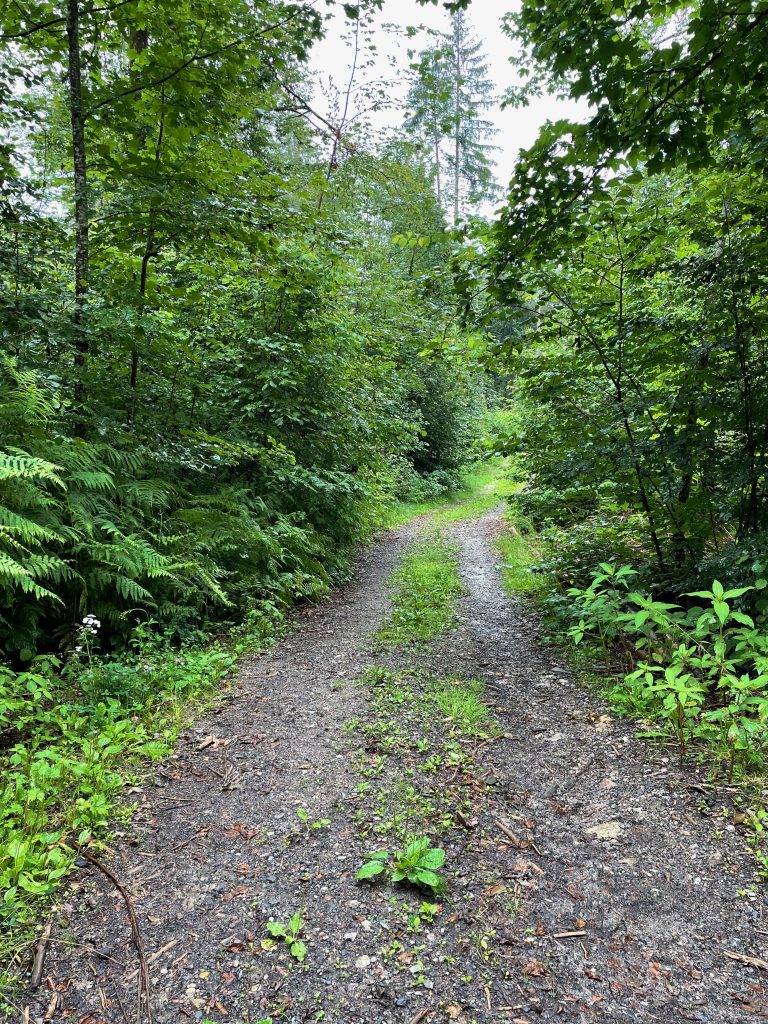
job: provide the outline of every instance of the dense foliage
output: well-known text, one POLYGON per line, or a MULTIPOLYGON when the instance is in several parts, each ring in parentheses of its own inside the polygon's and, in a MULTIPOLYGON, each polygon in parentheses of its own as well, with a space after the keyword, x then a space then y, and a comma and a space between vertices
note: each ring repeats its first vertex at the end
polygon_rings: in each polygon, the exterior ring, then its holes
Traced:
POLYGON ((566 4, 525 4, 506 24, 523 49, 521 61, 529 79, 596 104, 585 124, 549 123, 515 169, 507 205, 497 223, 466 247, 457 268, 469 309, 486 310, 492 359, 514 378, 515 404, 507 450, 517 450, 528 481, 521 502, 536 524, 566 531, 553 557, 564 580, 585 586, 599 561, 631 561, 646 582, 675 594, 709 584, 716 577, 735 587, 752 583, 768 529, 766 462, 768 407, 766 329, 765 121, 760 104, 766 33, 764 4, 730 6, 715 2, 690 5, 644 3, 589 11, 566 4))
POLYGON ((445 225, 426 170, 414 157, 374 152, 351 130, 332 144, 314 131, 301 69, 323 23, 313 4, 189 2, 182 5, 70 3, 66 17, 44 3, 26 12, 12 5, 3 19, 6 147, 0 249, 2 375, 0 479, 0 643, 13 655, 69 646, 84 614, 98 615, 105 643, 120 643, 147 614, 182 635, 211 619, 238 619, 259 600, 287 601, 318 593, 341 566, 350 544, 370 530, 379 503, 397 490, 446 489, 464 460, 483 395, 470 370, 418 356, 450 316, 450 288, 429 275, 446 257, 445 225))

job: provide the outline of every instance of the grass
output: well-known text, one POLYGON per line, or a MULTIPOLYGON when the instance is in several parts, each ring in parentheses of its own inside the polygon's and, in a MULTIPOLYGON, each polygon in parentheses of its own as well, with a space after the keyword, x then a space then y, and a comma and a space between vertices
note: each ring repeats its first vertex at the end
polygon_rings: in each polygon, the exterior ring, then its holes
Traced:
POLYGON ((440 711, 456 729, 460 733, 466 736, 487 735, 492 719, 489 709, 482 699, 485 689, 484 684, 478 680, 449 679, 437 681, 432 691, 432 698, 440 711))
POLYGON ((365 719, 349 721, 346 731, 362 740, 355 766, 360 780, 356 788, 358 807, 356 822, 362 838, 394 838, 402 842, 412 835, 426 835, 436 838, 455 829, 462 816, 469 817, 473 812, 473 799, 466 789, 466 778, 475 774, 477 766, 472 753, 475 738, 499 735, 501 727, 482 700, 484 685, 476 680, 438 677, 426 670, 413 668, 394 670, 381 666, 371 666, 359 680, 369 692, 369 712, 365 719), (459 773, 465 782, 455 783, 459 773))
POLYGON ((490 511, 518 491, 521 484, 497 475, 484 486, 482 490, 465 500, 438 510, 433 517, 433 522, 437 525, 446 525, 460 521, 476 519, 490 511))
POLYGON ((505 518, 504 530, 497 539, 497 547, 502 559, 502 577, 505 590, 512 595, 522 595, 540 599, 550 592, 552 581, 534 570, 544 554, 542 542, 525 518, 510 512, 505 518))
POLYGON ((453 627, 457 622, 456 610, 458 599, 465 591, 459 575, 457 549, 437 534, 429 538, 415 542, 407 551, 398 567, 391 575, 389 581, 393 587, 392 610, 388 621, 376 636, 379 642, 387 647, 413 643, 428 643, 453 627))
POLYGON ((505 468, 505 459, 495 458, 469 467, 462 475, 462 485, 458 490, 444 494, 438 497, 419 502, 394 502, 385 509, 381 525, 386 528, 396 528, 417 517, 430 513, 437 513, 446 517, 442 521, 449 522, 464 518, 459 509, 475 502, 487 502, 495 493, 495 499, 490 501, 486 508, 494 507, 504 495, 504 489, 514 485, 500 478, 505 468))

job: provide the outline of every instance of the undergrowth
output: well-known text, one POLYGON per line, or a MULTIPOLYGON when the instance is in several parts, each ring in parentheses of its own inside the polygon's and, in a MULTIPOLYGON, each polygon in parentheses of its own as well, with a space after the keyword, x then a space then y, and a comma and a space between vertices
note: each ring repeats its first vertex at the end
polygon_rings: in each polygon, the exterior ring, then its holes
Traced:
POLYGON ((551 542, 538 536, 526 519, 511 512, 498 544, 506 590, 535 601, 551 641, 557 643, 581 679, 597 687, 615 711, 640 720, 639 737, 675 744, 682 764, 690 758, 708 767, 711 781, 740 782, 750 794, 740 815, 762 877, 768 879, 768 815, 759 783, 765 774, 768 743, 768 638, 765 631, 768 582, 762 575, 763 565, 756 563, 754 585, 727 589, 716 579, 707 589, 681 594, 676 601, 661 600, 635 585, 638 574, 630 565, 602 562, 591 571, 589 584, 568 586, 549 568, 551 542))
POLYGON ((139 781, 148 759, 160 760, 169 754, 184 723, 207 703, 233 669, 239 654, 268 644, 283 629, 283 613, 267 603, 230 636, 228 644, 188 644, 175 649, 146 622, 132 634, 131 651, 117 659, 96 654, 100 621, 87 615, 80 627, 76 655, 64 665, 54 656, 38 656, 23 673, 0 667, 0 951, 0 963, 7 964, 5 976, 0 971, 0 1008, 25 964, 26 954, 37 919, 46 910, 81 849, 105 839, 112 821, 130 813, 130 806, 120 800, 126 786, 139 781))

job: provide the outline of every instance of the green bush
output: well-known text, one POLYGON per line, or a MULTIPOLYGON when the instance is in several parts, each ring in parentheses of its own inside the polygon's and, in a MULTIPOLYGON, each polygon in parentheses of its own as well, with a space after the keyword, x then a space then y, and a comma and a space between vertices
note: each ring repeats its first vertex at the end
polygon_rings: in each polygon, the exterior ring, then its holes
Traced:
POLYGON ((616 693, 623 702, 632 702, 636 711, 664 720, 679 743, 681 759, 694 739, 709 744, 731 780, 738 764, 760 763, 768 735, 768 633, 741 607, 747 594, 768 588, 768 580, 756 579, 754 586, 726 589, 716 579, 709 589, 685 594, 686 608, 631 589, 636 572, 626 565, 602 563, 588 587, 568 589, 575 621, 568 632, 577 645, 588 638, 600 646, 606 665, 615 659, 626 668, 616 693))

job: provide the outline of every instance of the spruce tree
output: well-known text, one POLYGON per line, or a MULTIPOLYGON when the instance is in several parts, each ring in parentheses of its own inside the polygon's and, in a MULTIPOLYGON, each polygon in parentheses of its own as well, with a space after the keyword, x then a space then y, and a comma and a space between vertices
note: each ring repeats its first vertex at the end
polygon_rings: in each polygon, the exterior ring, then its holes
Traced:
POLYGON ((473 34, 462 11, 452 14, 451 34, 440 34, 438 43, 423 50, 412 68, 415 73, 406 101, 405 129, 416 139, 433 176, 439 201, 452 211, 454 222, 458 222, 464 212, 496 194, 491 153, 495 147, 488 141, 496 132, 491 123, 481 115, 494 104, 493 86, 481 43, 473 34))

